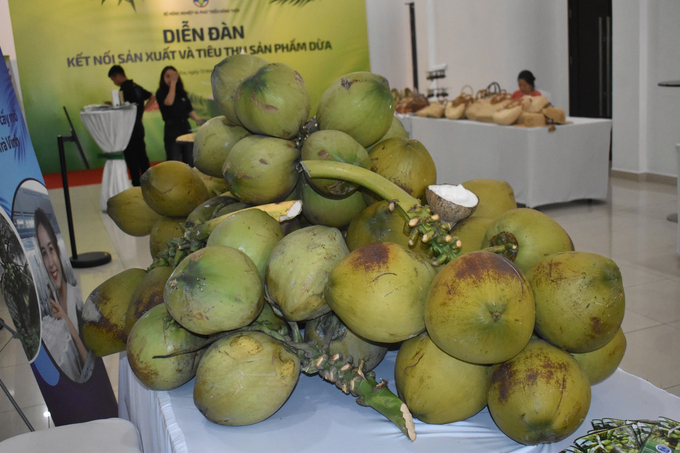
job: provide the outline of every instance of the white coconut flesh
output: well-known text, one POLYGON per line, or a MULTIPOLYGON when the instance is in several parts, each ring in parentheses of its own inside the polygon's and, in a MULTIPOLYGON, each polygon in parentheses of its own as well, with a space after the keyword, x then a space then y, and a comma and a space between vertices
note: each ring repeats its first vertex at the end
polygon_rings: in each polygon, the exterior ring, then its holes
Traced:
POLYGON ((427 187, 436 195, 447 201, 463 207, 472 208, 478 204, 478 197, 472 192, 461 185, 456 185, 443 184, 439 185, 431 185, 427 187))

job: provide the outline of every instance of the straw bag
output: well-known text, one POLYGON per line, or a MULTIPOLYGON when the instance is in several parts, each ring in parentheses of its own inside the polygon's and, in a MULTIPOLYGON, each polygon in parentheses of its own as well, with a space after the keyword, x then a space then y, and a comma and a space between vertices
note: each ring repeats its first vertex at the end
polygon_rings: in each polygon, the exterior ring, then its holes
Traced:
POLYGON ((416 95, 407 97, 398 102, 395 107, 395 111, 402 114, 407 113, 412 113, 417 111, 429 105, 429 102, 426 97, 422 94, 416 94, 416 95))
POLYGON ((522 112, 517 122, 518 124, 514 127, 525 127, 523 128, 541 127, 546 126, 546 120, 545 116, 541 113, 536 113, 522 112))
POLYGON ((549 102, 545 96, 530 96, 531 104, 526 111, 530 113, 540 113, 544 108, 548 106, 549 102))
POLYGON ((504 90, 501 90, 501 92, 495 95, 486 103, 484 103, 477 113, 477 121, 493 123, 493 115, 497 112, 503 110, 508 105, 513 102, 511 98, 511 95, 504 90))
POLYGON ((439 118, 443 118, 445 111, 445 105, 439 102, 433 102, 428 106, 424 108, 417 111, 416 115, 420 117, 439 118))
POLYGON ((500 85, 496 82, 492 82, 487 88, 478 91, 476 94, 472 103, 468 105, 465 111, 465 115, 468 119, 477 120, 479 111, 487 104, 489 104, 494 96, 501 93, 500 85))
POLYGON ((462 88, 458 97, 451 101, 446 104, 445 113, 446 118, 453 120, 461 119, 464 116, 467 106, 471 104, 474 100, 474 92, 472 86, 466 85, 462 88), (469 88, 470 93, 465 92, 466 88, 469 88))
POLYGON ((523 112, 523 106, 521 102, 516 100, 509 103, 503 109, 496 112, 492 115, 492 119, 495 124, 504 125, 511 125, 515 123, 523 112))
POLYGON ((477 94, 473 103, 466 110, 466 116, 470 119, 477 121, 488 122, 492 122, 493 113, 504 108, 511 101, 510 96, 505 90, 502 90, 497 82, 492 82, 486 89, 480 90, 477 94))

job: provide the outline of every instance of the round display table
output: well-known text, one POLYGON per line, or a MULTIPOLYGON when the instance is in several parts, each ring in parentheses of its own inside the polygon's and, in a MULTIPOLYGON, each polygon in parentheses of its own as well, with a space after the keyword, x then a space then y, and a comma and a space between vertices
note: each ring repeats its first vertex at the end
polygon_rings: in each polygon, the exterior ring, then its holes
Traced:
POLYGON ((101 187, 100 204, 101 210, 105 212, 107 208, 107 201, 111 197, 130 187, 123 151, 127 146, 131 137, 136 117, 136 104, 118 107, 102 106, 87 106, 80 112, 80 116, 87 129, 97 144, 102 150, 106 162, 103 172, 101 187))

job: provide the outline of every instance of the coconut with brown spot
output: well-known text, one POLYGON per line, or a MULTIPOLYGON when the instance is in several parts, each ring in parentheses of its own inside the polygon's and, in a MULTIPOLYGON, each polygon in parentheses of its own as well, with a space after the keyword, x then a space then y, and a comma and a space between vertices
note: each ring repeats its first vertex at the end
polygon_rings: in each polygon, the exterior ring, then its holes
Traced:
POLYGON ((356 249, 340 261, 331 271, 325 291, 326 301, 343 322, 358 335, 372 341, 387 343, 399 342, 416 335, 425 329, 424 308, 428 289, 436 272, 425 258, 398 244, 375 242, 356 249))
POLYGON ((524 350, 511 359, 494 367, 487 399, 489 411, 496 425, 510 438, 525 445, 557 442, 566 438, 576 431, 584 420, 590 407, 591 391, 588 378, 570 354, 553 346, 538 338, 533 338, 524 350))
POLYGON ((615 262, 610 259, 593 253, 573 251, 550 255, 541 260, 528 272, 527 277, 533 289, 536 306, 536 332, 543 338, 553 344, 570 352, 583 353, 596 350, 604 346, 614 338, 622 323, 625 311, 625 297, 621 273, 615 262))
POLYGON ((494 364, 510 359, 525 347, 532 335, 535 318, 534 302, 531 288, 521 271, 510 261, 496 254, 484 250, 465 254, 447 264, 438 274, 430 287, 425 308, 425 321, 430 338, 445 352, 461 360, 478 364, 494 364))

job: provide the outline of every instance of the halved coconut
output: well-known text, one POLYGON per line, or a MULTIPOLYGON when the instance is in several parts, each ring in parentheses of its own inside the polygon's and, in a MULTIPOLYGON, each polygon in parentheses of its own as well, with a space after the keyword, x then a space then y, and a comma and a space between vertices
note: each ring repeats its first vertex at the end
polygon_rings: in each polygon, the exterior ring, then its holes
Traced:
POLYGON ((445 184, 440 184, 436 185, 429 185, 426 190, 426 199, 428 204, 434 213, 438 214, 443 221, 454 224, 472 215, 479 202, 478 197, 471 191, 465 188, 461 185, 445 184))

